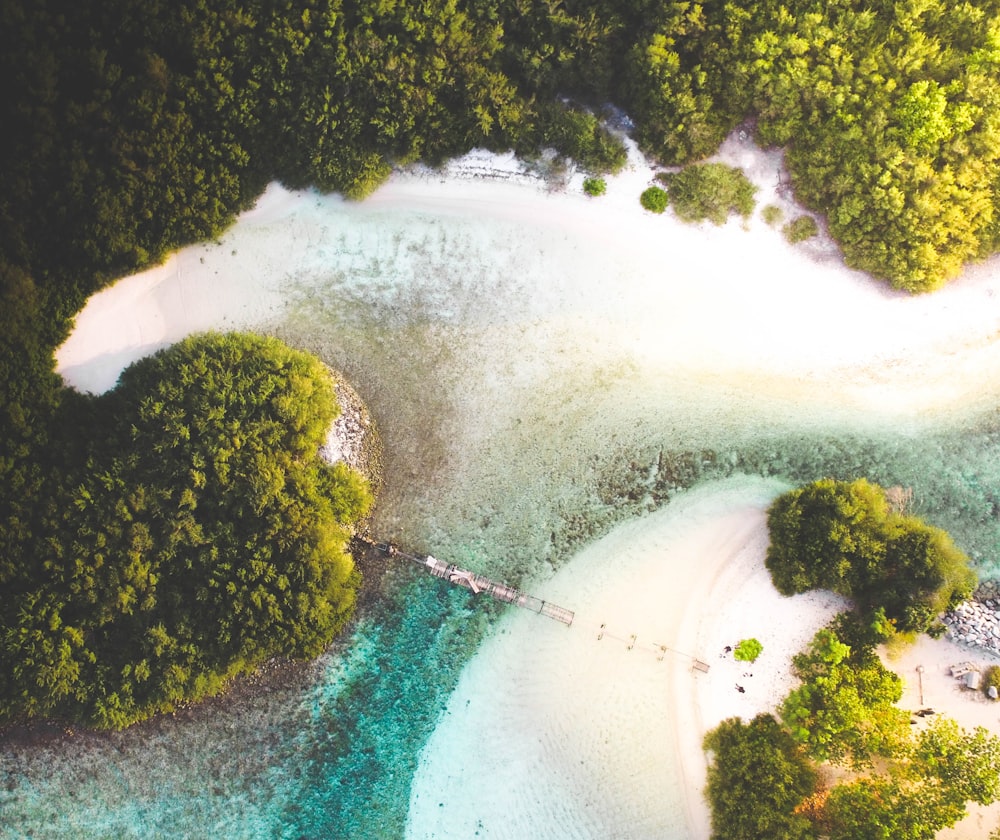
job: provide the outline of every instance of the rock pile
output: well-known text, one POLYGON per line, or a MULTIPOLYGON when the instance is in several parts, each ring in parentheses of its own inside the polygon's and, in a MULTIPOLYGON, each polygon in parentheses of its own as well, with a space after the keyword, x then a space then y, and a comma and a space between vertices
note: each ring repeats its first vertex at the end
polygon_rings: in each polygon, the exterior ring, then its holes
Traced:
POLYGON ((320 449, 320 456, 330 463, 343 461, 363 475, 369 482, 376 494, 380 488, 382 479, 381 446, 374 422, 366 406, 356 391, 335 371, 330 370, 335 382, 335 393, 341 412, 334 422, 324 445, 320 449))
POLYGON ((982 648, 1000 655, 1000 584, 996 581, 984 581, 970 599, 944 615, 943 622, 948 628, 947 637, 956 642, 982 648))

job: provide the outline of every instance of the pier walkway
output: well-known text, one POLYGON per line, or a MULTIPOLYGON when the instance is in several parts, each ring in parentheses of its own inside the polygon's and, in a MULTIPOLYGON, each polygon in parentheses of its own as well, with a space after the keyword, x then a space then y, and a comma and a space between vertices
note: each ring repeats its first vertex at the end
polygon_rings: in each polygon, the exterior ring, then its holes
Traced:
POLYGON ((413 562, 427 569, 432 575, 468 589, 475 594, 484 593, 496 600, 529 610, 560 622, 568 626, 572 625, 575 615, 573 611, 523 592, 515 588, 474 573, 436 558, 430 555, 420 556, 404 552, 391 543, 378 543, 366 538, 361 538, 365 542, 388 557, 396 557, 413 562))

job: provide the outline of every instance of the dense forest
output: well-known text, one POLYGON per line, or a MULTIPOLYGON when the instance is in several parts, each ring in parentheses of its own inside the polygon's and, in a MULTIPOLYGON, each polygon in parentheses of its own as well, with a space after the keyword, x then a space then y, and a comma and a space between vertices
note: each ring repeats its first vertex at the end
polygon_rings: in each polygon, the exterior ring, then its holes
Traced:
POLYGON ((241 334, 193 336, 126 369, 115 389, 99 397, 71 395, 59 416, 60 442, 35 503, 37 528, 24 535, 23 555, 3 555, 0 578, 5 594, 0 607, 0 720, 44 715, 75 719, 100 727, 121 727, 190 699, 216 693, 229 678, 273 656, 308 657, 321 652, 352 613, 357 576, 347 549, 349 525, 366 513, 371 500, 365 481, 342 464, 329 466, 318 455, 337 410, 331 376, 316 359, 273 340, 241 334))
MULTIPOLYGON (((5 575, 20 575, 67 549, 48 517, 46 500, 61 487, 62 454, 76 429, 65 418, 92 409, 63 389, 53 370, 53 352, 88 296, 117 277, 153 264, 180 245, 215 236, 273 180, 363 197, 385 179, 391 167, 420 159, 433 163, 477 145, 529 155, 551 146, 595 176, 624 162, 623 144, 599 119, 606 102, 627 111, 642 149, 664 165, 690 163, 711 154, 728 131, 749 118, 763 144, 784 145, 796 195, 824 215, 850 263, 911 292, 934 289, 970 260, 1000 248, 1000 0, 937 4, 924 0, 869 4, 850 0, 702 4, 659 0, 448 0, 433 4, 388 0, 157 0, 13 0, 0 5, 0 64, 6 87, 0 102, 0 446, 0 543, 5 575)), ((119 493, 126 499, 139 479, 125 471, 119 493)))

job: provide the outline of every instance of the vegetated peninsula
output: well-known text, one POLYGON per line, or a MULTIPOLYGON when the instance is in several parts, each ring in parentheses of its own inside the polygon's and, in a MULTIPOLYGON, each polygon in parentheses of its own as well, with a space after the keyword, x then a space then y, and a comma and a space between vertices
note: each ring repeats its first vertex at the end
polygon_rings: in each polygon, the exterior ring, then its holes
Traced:
POLYGON ((350 524, 366 513, 372 500, 365 480, 342 463, 329 465, 318 454, 338 410, 330 374, 318 360, 272 339, 232 333, 195 336, 134 364, 123 373, 116 388, 100 397, 68 394, 54 424, 61 436, 37 493, 34 521, 22 523, 22 555, 5 555, 1 575, 5 596, 0 605, 0 721, 41 716, 75 720, 101 728, 120 728, 181 703, 217 693, 229 679, 273 656, 311 657, 321 653, 352 613, 358 576, 347 550, 350 524))
POLYGON ((902 695, 901 679, 882 664, 875 646, 901 635, 942 630, 937 613, 968 597, 976 581, 968 560, 942 531, 892 508, 883 489, 862 479, 852 482, 821 480, 776 498, 767 515, 771 541, 765 561, 775 586, 785 595, 823 587, 852 598, 856 607, 817 633, 807 649, 793 659, 794 672, 801 682, 781 703, 777 718, 765 713, 748 722, 730 718, 706 736, 705 748, 713 753, 706 792, 712 808, 713 838, 830 838, 834 840, 928 840, 963 817, 969 800, 986 806, 1000 798, 1000 739, 980 727, 969 733, 947 718, 935 717, 927 727, 912 727, 910 713, 896 706, 902 695), (840 765, 840 781, 820 785, 819 762, 840 765))

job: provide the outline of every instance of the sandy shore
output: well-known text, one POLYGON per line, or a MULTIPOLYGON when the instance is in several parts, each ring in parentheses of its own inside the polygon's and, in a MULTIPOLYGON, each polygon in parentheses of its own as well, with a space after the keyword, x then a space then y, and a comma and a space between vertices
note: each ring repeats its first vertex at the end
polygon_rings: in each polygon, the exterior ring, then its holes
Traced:
POLYGON ((621 527, 580 554, 551 580, 538 584, 539 596, 578 610, 573 627, 566 629, 531 614, 509 614, 467 669, 423 757, 411 796, 410 838, 566 836, 557 812, 560 807, 573 810, 575 837, 624 836, 707 838, 710 816, 702 795, 707 770, 701 742, 705 732, 727 717, 771 710, 793 685, 789 660, 841 606, 841 599, 822 593, 783 599, 772 587, 762 561, 767 543, 765 513, 767 502, 784 487, 757 479, 740 479, 687 492, 667 509, 621 527), (751 636, 762 642, 765 651, 752 667, 736 661, 722 650, 751 636), (693 667, 696 659, 710 666, 707 674, 693 667), (475 801, 475 808, 462 808, 462 801, 475 801))

